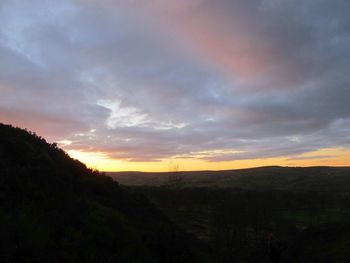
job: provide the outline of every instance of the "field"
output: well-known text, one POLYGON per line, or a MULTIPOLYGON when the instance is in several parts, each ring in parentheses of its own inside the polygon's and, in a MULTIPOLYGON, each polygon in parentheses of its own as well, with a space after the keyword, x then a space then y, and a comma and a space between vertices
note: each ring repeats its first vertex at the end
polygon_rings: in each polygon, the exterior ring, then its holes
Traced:
POLYGON ((208 243, 215 253, 222 255, 221 262, 269 262, 268 236, 272 234, 278 241, 280 249, 280 262, 346 262, 350 257, 350 224, 350 168, 320 167, 301 168, 279 167, 263 167, 259 168, 238 170, 172 173, 117 173, 111 174, 115 179, 132 191, 144 194, 170 218, 180 227, 204 242, 208 243))

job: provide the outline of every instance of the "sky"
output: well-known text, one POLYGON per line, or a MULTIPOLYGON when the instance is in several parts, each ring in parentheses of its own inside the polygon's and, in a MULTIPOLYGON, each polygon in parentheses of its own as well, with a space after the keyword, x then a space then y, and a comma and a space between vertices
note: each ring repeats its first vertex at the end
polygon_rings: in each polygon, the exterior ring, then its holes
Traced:
POLYGON ((73 157, 85 162, 88 166, 107 171, 141 170, 146 171, 195 170, 218 170, 269 165, 300 166, 323 165, 350 166, 350 0, 123 0, 0 0, 0 121, 31 130, 44 137, 50 142, 56 142, 73 157))

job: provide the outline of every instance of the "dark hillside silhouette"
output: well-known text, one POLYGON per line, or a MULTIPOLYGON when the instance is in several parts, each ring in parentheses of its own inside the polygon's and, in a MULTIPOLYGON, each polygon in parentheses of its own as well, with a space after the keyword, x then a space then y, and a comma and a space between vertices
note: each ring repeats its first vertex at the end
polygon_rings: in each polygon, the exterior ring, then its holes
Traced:
POLYGON ((97 171, 89 169, 82 163, 71 158, 55 144, 49 144, 43 138, 25 130, 6 125, 0 124, 0 258, 1 263, 12 262, 122 262, 128 263, 137 262, 206 262, 208 255, 203 251, 200 243, 180 230, 142 195, 130 193, 119 186, 117 182, 97 171))

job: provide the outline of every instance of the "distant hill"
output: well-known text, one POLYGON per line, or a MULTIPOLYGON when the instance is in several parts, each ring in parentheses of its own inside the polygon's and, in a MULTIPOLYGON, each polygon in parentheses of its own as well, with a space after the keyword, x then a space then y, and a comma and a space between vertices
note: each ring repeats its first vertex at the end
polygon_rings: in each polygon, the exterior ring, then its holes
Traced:
POLYGON ((109 262, 123 262, 127 263, 146 262, 207 262, 208 256, 199 243, 179 229, 142 195, 129 193, 109 177, 97 171, 89 169, 83 164, 71 158, 55 144, 50 144, 32 132, 0 123, 0 252, 1 262, 109 262))
MULTIPOLYGON (((225 188, 237 188, 249 190, 306 190, 323 191, 350 190, 350 167, 290 167, 271 166, 267 167, 263 167, 244 169, 217 171, 177 172, 178 176, 182 180, 176 185, 183 187, 202 187, 225 188)), ((116 172, 108 174, 120 183, 125 185, 134 186, 164 186, 169 185, 170 178, 176 173, 153 173, 131 172, 116 172)))

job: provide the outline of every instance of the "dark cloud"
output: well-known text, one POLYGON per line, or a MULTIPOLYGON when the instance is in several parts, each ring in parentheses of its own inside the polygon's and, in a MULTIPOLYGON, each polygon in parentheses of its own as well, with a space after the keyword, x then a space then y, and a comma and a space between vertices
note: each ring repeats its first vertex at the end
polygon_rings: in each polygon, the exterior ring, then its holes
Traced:
POLYGON ((303 154, 324 148, 350 147, 350 78, 348 72, 350 65, 350 33, 349 2, 338 0, 279 1, 275 0, 233 1, 226 0, 214 1, 197 0, 179 1, 110 1, 16 1, 0 2, 0 112, 0 120, 29 128, 57 141, 65 139, 73 142, 67 149, 104 152, 114 158, 135 161, 153 161, 173 157, 201 158, 210 161, 238 160, 284 156, 296 161, 303 154))

